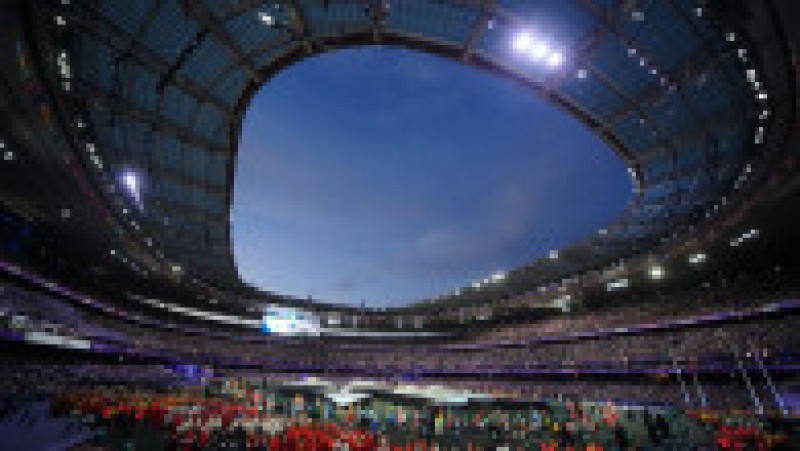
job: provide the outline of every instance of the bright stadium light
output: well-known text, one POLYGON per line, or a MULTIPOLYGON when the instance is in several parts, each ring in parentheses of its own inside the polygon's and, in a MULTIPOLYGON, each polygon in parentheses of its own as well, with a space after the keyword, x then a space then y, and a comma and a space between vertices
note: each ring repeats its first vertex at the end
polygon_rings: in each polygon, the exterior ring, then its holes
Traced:
POLYGON ((630 286, 630 280, 626 278, 622 278, 617 280, 606 283, 606 291, 612 291, 619 290, 627 288, 630 286))
POLYGON ((704 253, 696 253, 689 256, 689 263, 694 265, 698 265, 701 264, 706 261, 707 257, 708 256, 704 253))
POLYGON ((259 14, 259 18, 264 25, 268 26, 272 26, 275 24, 275 20, 274 16, 273 16, 267 12, 260 12, 259 14))
POLYGON ((141 197, 141 186, 139 177, 136 173, 131 170, 127 170, 121 175, 121 180, 124 187, 133 198, 138 202, 140 201, 141 197))
POLYGON ((665 276, 665 270, 662 266, 656 265, 650 267, 648 273, 650 278, 654 280, 662 280, 665 276))
POLYGON ((533 44, 533 40, 530 34, 526 33, 522 33, 517 35, 513 42, 513 46, 515 51, 520 52, 524 52, 528 50, 531 46, 533 44))
POLYGON ((535 60, 540 60, 546 57, 548 53, 548 45, 544 42, 537 42, 531 50, 531 55, 535 60))
POLYGON ((558 67, 562 65, 563 61, 563 56, 562 54, 558 52, 554 52, 549 55, 547 59, 547 64, 552 67, 558 67))

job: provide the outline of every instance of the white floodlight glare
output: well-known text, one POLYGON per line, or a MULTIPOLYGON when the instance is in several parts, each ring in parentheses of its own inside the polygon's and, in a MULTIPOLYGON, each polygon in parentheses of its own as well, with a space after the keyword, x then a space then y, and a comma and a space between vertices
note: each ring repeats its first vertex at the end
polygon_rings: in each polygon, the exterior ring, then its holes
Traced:
POLYGON ((662 266, 658 265, 655 265, 650 267, 648 272, 651 279, 656 280, 662 280, 665 276, 666 275, 665 270, 662 266))
POLYGON ((609 291, 619 290, 627 288, 630 286, 630 282, 628 278, 623 278, 610 282, 606 283, 606 290, 609 291))
POLYGON ((524 52, 530 49, 533 43, 533 40, 530 34, 526 33, 522 33, 517 35, 513 42, 513 46, 516 51, 520 52, 524 52))
POLYGON ((536 42, 531 50, 531 55, 534 59, 539 60, 546 58, 548 54, 548 47, 547 43, 543 42, 536 42))
POLYGON ((267 12, 263 11, 259 13, 259 18, 264 25, 268 26, 272 26, 275 24, 275 20, 274 16, 273 16, 267 12))
POLYGON ((141 190, 142 186, 140 177, 137 173, 132 170, 125 170, 121 176, 121 181, 123 186, 131 197, 135 200, 137 204, 141 202, 141 190))
POLYGON ((547 64, 552 67, 558 67, 562 65, 563 61, 563 56, 562 54, 558 52, 554 52, 549 55, 547 59, 547 64))
POLYGON ((551 250, 548 255, 549 258, 553 260, 558 259, 559 255, 559 254, 558 250, 551 250))
POLYGON ((139 183, 138 179, 135 174, 128 172, 123 175, 123 182, 127 188, 132 192, 138 192, 139 187, 139 183))
POLYGON ((506 276, 505 273, 501 272, 497 272, 491 276, 492 281, 500 281, 504 279, 505 279, 506 276))
POLYGON ((706 261, 707 257, 708 256, 704 253, 700 252, 699 253, 695 253, 689 256, 689 263, 692 264, 696 265, 701 264, 706 261))

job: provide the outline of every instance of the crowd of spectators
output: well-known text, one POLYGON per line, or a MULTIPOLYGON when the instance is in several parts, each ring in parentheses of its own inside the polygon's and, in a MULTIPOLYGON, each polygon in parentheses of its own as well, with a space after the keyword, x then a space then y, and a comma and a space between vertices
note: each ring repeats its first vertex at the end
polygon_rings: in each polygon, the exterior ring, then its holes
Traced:
POLYGON ((493 327, 480 333, 473 339, 479 343, 488 343, 506 340, 517 340, 527 338, 543 337, 638 325, 654 324, 717 312, 732 311, 740 311, 759 307, 769 302, 761 298, 739 297, 716 297, 701 293, 668 296, 656 296, 647 302, 626 303, 621 305, 611 305, 607 307, 590 311, 580 311, 553 316, 533 323, 517 324, 505 324, 493 327))
POLYGON ((94 441, 98 444, 128 442, 151 449, 218 449, 339 449, 347 443, 347 449, 366 450, 425 449, 564 449, 569 446, 587 449, 669 448, 680 449, 692 446, 750 446, 754 449, 772 449, 786 444, 789 438, 752 415, 711 410, 692 411, 673 408, 623 405, 612 402, 587 402, 565 397, 532 403, 527 402, 505 403, 501 400, 463 405, 440 405, 418 400, 374 396, 350 403, 334 403, 324 393, 278 389, 262 380, 233 378, 197 387, 186 387, 168 392, 115 387, 104 387, 60 393, 53 404, 55 413, 93 419, 98 436, 94 441))
MULTIPOLYGON (((722 300, 712 305, 699 301, 651 303, 646 307, 632 305, 553 318, 525 325, 499 329, 465 344, 489 344, 501 337, 534 340, 523 346, 488 346, 482 349, 466 349, 443 344, 374 345, 357 348, 347 348, 331 345, 322 340, 304 342, 298 345, 281 345, 188 334, 131 323, 79 309, 60 299, 0 284, 0 311, 6 320, 1 326, 12 329, 18 326, 16 319, 24 315, 28 329, 32 323, 52 325, 67 334, 91 338, 93 344, 114 343, 119 354, 153 353, 197 364, 248 363, 268 371, 312 371, 330 374, 343 371, 376 375, 407 374, 430 378, 441 374, 483 376, 503 373, 520 376, 535 374, 542 378, 560 379, 564 373, 576 378, 608 372, 639 374, 645 373, 665 376, 677 383, 677 371, 704 381, 719 373, 738 375, 743 369, 769 374, 799 360, 795 344, 800 342, 800 315, 771 315, 767 312, 752 317, 734 316, 712 324, 690 326, 680 320, 724 309, 747 313, 769 301, 749 300, 722 300), (651 327, 656 320, 671 320, 669 327, 656 330, 651 327), (606 333, 591 337, 570 336, 574 332, 593 333, 604 328, 606 333)), ((619 397, 632 396, 644 399, 676 401, 686 397, 678 390, 668 390, 656 384, 644 384, 641 391, 620 383, 619 397)), ((577 380, 570 385, 542 383, 540 393, 564 392, 590 395, 615 389, 577 380)), ((706 395, 711 405, 746 404, 745 390, 710 390, 706 395)), ((60 373, 72 371, 68 364, 60 373)))

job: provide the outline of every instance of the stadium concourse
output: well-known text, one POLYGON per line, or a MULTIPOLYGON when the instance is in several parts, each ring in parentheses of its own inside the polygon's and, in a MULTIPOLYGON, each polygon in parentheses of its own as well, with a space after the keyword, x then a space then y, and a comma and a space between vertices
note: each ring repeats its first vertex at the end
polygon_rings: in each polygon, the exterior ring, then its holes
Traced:
POLYGON ((371 450, 420 449, 581 449, 800 449, 800 173, 797 169, 800 132, 797 110, 800 4, 793 0, 8 0, 0 3, 0 380, 0 450, 328 449, 371 450), (257 91, 281 71, 326 51, 369 45, 404 47, 460 62, 513 82, 595 132, 626 163, 635 194, 617 219, 584 239, 436 298, 390 308, 353 307, 262 291, 242 281, 233 259, 231 229, 232 188, 243 118, 257 91))

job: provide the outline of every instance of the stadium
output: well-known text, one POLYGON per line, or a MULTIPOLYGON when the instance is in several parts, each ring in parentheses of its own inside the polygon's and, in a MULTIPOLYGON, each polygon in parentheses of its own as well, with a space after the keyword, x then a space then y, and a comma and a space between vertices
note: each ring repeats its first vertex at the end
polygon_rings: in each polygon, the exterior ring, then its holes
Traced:
MULTIPOLYGON (((7 0, 0 3, 0 309, 0 450, 326 449, 591 450, 640 449, 800 449, 800 203, 798 93, 800 78, 800 5, 794 0, 7 0), (632 195, 612 220, 566 244, 523 255, 527 260, 406 304, 365 305, 273 290, 245 280, 234 237, 234 209, 247 149, 242 143, 261 91, 317 61, 363 48, 400 49, 483 74, 548 107, 597 140, 624 167, 632 195)), ((493 121, 463 133, 490 134, 493 121)), ((340 121, 356 101, 329 115, 340 121)), ((300 115, 314 103, 293 102, 300 115)))

